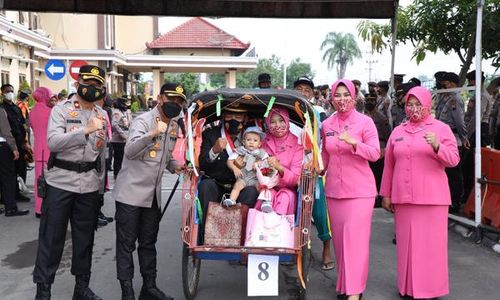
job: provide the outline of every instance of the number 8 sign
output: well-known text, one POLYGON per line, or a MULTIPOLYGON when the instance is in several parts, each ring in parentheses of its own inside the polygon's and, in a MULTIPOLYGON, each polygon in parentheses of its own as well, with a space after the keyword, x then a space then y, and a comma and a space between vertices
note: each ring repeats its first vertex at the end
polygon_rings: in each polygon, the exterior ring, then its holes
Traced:
POLYGON ((253 255, 248 255, 248 296, 278 296, 279 292, 278 282, 279 280, 279 256, 253 255))

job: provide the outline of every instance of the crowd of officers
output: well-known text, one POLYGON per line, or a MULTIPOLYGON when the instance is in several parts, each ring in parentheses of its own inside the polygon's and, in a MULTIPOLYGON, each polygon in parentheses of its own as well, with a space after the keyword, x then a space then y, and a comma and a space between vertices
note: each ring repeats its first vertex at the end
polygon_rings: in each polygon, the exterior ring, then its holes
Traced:
MULTIPOLYGON (((37 286, 36 300, 51 299, 51 287, 63 253, 67 224, 71 225, 73 248, 71 271, 76 280, 73 299, 100 299, 89 287, 94 239, 106 184, 106 170, 112 170, 115 178, 113 198, 116 202, 117 276, 122 287, 122 299, 135 299, 132 283, 134 268, 132 255, 138 245, 139 262, 143 283, 139 299, 172 299, 156 287, 156 244, 161 216, 161 178, 165 168, 172 173, 181 173, 185 167, 177 164, 172 154, 187 101, 183 87, 175 83, 164 83, 157 98, 158 105, 133 120, 128 98, 119 98, 113 105, 106 99, 105 72, 99 66, 87 65, 81 67, 78 80, 74 84, 76 93, 52 108, 47 130, 47 142, 51 153, 44 176, 45 186, 39 232, 39 241, 33 279, 37 286), (110 157, 114 157, 112 167, 110 157)), ((445 90, 459 87, 459 76, 451 72, 437 72, 435 76, 437 89, 441 90, 435 97, 435 117, 450 126, 462 150, 462 165, 447 170, 453 203, 451 210, 457 211, 468 195, 473 185, 473 149, 475 142, 475 96, 468 99, 467 110, 460 92, 445 90)), ((390 96, 388 81, 369 82, 367 94, 361 93, 361 82, 354 80, 356 88, 356 109, 372 118, 377 128, 382 150, 381 158, 371 164, 379 189, 384 163, 384 149, 392 129, 405 121, 404 95, 421 82, 415 78, 403 83, 403 75, 396 75, 394 93, 390 96)), ((30 148, 26 130, 28 119, 13 101, 13 87, 5 84, 1 88, 4 101, 0 108, 0 182, 11 182, 13 177, 7 180, 4 163, 7 156, 12 160, 29 159, 30 148)), ((494 102, 481 83, 481 115, 482 145, 500 146, 496 128, 499 102, 497 88, 494 102)), ((315 87, 311 79, 301 77, 295 88, 309 99, 322 119, 333 112, 328 101, 330 97, 328 86, 315 87)), ((19 210, 9 196, 16 193, 2 185, 2 199, 5 199, 6 215, 25 215, 27 211, 19 210)), ((468 85, 476 85, 474 71, 467 75, 468 85)), ((270 88, 270 80, 263 80, 264 85, 259 88, 270 88)), ((110 217, 100 221, 111 222, 110 217)))

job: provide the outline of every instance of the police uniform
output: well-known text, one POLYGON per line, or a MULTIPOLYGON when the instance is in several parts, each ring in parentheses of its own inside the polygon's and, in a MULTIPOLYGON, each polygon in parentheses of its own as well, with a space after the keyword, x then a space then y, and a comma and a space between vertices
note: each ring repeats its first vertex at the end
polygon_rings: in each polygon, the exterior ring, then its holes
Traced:
POLYGON ((116 178, 121 168, 123 157, 125 144, 128 135, 129 127, 132 121, 132 113, 128 110, 124 111, 118 108, 112 108, 112 137, 111 141, 114 155, 113 160, 113 171, 116 178))
MULTIPOLYGON (((105 127, 87 135, 83 132, 86 125, 94 117, 105 120, 105 111, 95 103, 91 110, 83 110, 79 101, 80 97, 75 96, 52 108, 47 131, 47 142, 51 153, 45 174, 47 185, 46 196, 42 205, 42 215, 40 220, 38 250, 33 277, 34 281, 37 285, 37 299, 49 299, 45 297, 38 298, 39 287, 45 291, 44 284, 48 284, 49 293, 64 250, 68 221, 71 221, 71 234, 73 247, 71 273, 76 276, 76 281, 74 299, 100 299, 88 289, 88 283, 91 270, 94 235, 99 207, 99 192, 103 170, 101 166, 104 158, 105 143, 107 138, 105 127), (75 297, 78 291, 84 290, 88 298, 75 297)), ((104 71, 96 66, 87 65, 80 68, 80 78, 84 80, 91 79, 104 83, 104 71)), ((96 97, 102 96, 103 93, 94 92, 96 97)), ((87 93, 88 88, 83 88, 83 94, 87 93)))
MULTIPOLYGON (((385 149, 388 139, 390 135, 391 131, 388 120, 381 112, 375 110, 372 113, 368 112, 364 113, 370 117, 371 117, 377 129, 380 145, 380 149, 385 149)), ((369 163, 376 180, 377 190, 379 190, 383 172, 384 166, 384 158, 382 157, 377 160, 377 161, 369 163)))
MULTIPOLYGON (((457 146, 462 146, 462 141, 467 138, 467 134, 464 119, 464 103, 460 96, 457 92, 452 92, 450 93, 441 93, 442 101, 443 103, 438 111, 436 111, 436 118, 449 126, 455 137, 457 142, 457 146)), ((458 211, 463 198, 464 189, 463 188, 463 177, 460 162, 458 165, 452 168, 446 168, 445 170, 447 174, 449 187, 450 188, 452 204, 451 209, 452 213, 458 211)))
MULTIPOLYGON (((117 275, 122 285, 122 293, 125 284, 131 284, 134 273, 133 253, 137 239, 139 244, 138 251, 140 270, 146 286, 148 281, 154 282, 156 275, 156 244, 159 227, 161 202, 161 182, 163 173, 166 168, 173 174, 178 166, 172 155, 177 138, 179 116, 170 119, 166 132, 152 138, 148 134, 157 127, 157 122, 161 121, 160 105, 152 110, 144 113, 134 119, 130 127, 127 141, 125 145, 124 158, 121 171, 118 175, 112 195, 116 202, 116 223, 117 245, 116 253, 117 275)), ((167 96, 173 96, 185 98, 182 87, 178 85, 165 84, 162 88, 162 93, 167 93, 167 96)))
POLYGON ((0 194, 5 205, 6 215, 13 213, 18 212, 18 209, 15 196, 16 192, 16 174, 13 152, 17 150, 16 139, 13 137, 7 115, 4 109, 0 107, 0 194))

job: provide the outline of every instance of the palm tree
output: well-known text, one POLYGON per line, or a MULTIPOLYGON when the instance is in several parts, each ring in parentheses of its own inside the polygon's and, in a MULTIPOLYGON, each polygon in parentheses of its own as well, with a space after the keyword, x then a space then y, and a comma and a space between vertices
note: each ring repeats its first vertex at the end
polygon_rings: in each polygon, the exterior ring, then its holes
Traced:
POLYGON ((336 64, 338 78, 340 79, 344 78, 346 70, 347 64, 353 62, 354 58, 361 58, 361 52, 358 46, 354 35, 350 33, 343 33, 331 32, 326 35, 324 42, 323 40, 320 50, 325 50, 322 61, 327 61, 328 65, 328 69, 332 69, 336 64))

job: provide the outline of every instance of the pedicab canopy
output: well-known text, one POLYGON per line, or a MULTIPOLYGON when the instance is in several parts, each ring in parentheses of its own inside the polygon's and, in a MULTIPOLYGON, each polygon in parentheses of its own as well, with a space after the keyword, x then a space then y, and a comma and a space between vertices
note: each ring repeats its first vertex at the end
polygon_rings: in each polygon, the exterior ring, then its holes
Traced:
POLYGON ((59 0, 55 1, 37 0, 2 0, 0 4, 0 9, 28 11, 57 12, 67 12, 120 15, 144 15, 177 16, 252 17, 257 18, 393 18, 398 4, 398 0, 277 0, 151 0, 59 0))
POLYGON ((292 90, 264 89, 237 89, 223 88, 217 90, 204 92, 194 95, 190 100, 188 115, 188 122, 193 125, 188 127, 188 141, 190 154, 195 158, 192 140, 194 138, 200 137, 202 124, 208 124, 220 120, 225 107, 244 107, 248 115, 250 120, 254 120, 258 126, 262 124, 261 120, 268 116, 273 107, 278 105, 287 108, 289 112, 291 122, 302 128, 300 140, 305 149, 313 153, 313 165, 317 171, 324 169, 319 149, 319 120, 312 105, 300 94, 292 90))

